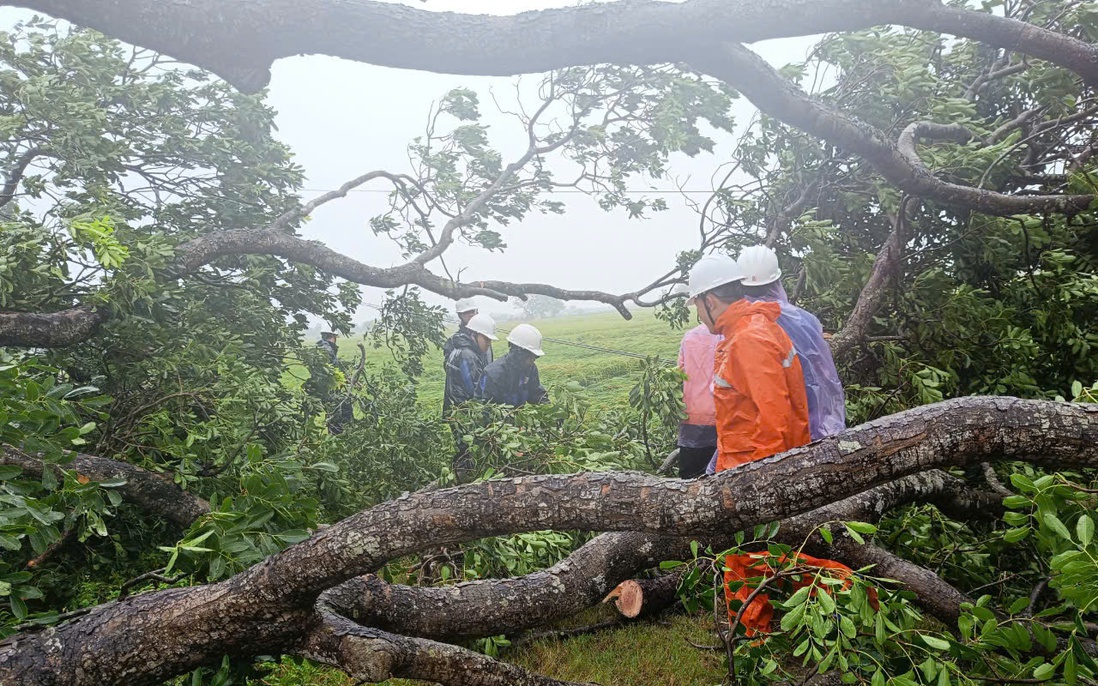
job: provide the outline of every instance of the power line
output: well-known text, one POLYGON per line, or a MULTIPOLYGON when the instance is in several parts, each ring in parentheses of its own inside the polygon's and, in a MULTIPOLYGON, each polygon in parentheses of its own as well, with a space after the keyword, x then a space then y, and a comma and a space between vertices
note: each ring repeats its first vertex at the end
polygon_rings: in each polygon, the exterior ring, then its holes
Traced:
MULTIPOLYGON (((713 194, 718 191, 712 189, 652 189, 648 190, 634 189, 628 189, 619 192, 626 195, 659 194, 713 194)), ((553 194, 577 194, 592 195, 593 193, 577 189, 551 189, 546 192, 553 194)), ((391 194, 394 190, 380 189, 367 189, 359 188, 350 190, 349 193, 376 193, 391 194)), ((301 192, 318 193, 326 193, 335 191, 340 189, 301 188, 301 192)))

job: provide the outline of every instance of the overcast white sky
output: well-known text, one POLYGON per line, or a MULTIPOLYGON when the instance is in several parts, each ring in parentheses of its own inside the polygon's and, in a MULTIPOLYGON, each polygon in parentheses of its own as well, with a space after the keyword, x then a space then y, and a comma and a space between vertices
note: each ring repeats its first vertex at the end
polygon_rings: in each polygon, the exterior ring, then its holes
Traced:
MULTIPOLYGON (((493 88, 499 98, 514 98, 514 79, 443 75, 378 67, 322 56, 302 56, 278 61, 274 66, 269 101, 278 112, 276 135, 292 148, 308 176, 306 200, 374 168, 398 172, 408 170, 406 145, 424 131, 430 105, 453 87, 468 87, 480 93, 485 123, 491 127, 491 135, 507 140, 519 122, 494 111, 488 91, 493 88)), ((604 213, 593 200, 575 193, 561 196, 568 209, 564 216, 535 214, 504 229, 507 251, 493 254, 459 245, 446 253, 450 269, 464 269, 462 281, 486 279, 547 282, 566 288, 590 288, 620 293, 642 286, 672 266, 676 253, 696 245, 697 216, 677 193, 663 195, 672 209, 630 221, 623 211, 604 213)), ((384 210, 387 185, 380 181, 318 210, 304 232, 307 237, 321 240, 337 250, 373 265, 388 266, 401 262, 399 252, 387 240, 373 236, 367 221, 384 210)), ((511 13, 575 4, 573 0, 435 0, 427 3, 403 0, 420 8, 473 13, 511 13)), ((731 148, 731 140, 721 140, 716 154, 691 159, 681 155, 672 160, 672 176, 688 189, 711 189, 711 177, 731 148)), ((801 38, 762 42, 752 47, 776 66, 803 59, 813 39, 801 38)), ((0 9, 0 29, 31 16, 28 12, 5 8, 0 9)), ((741 100, 735 115, 738 122, 747 122, 754 110, 741 100)), ((366 302, 380 302, 380 293, 367 288, 366 302)), ((674 189, 672 178, 655 182, 660 188, 674 189)), ((370 311, 363 309, 358 318, 369 317, 370 311)))

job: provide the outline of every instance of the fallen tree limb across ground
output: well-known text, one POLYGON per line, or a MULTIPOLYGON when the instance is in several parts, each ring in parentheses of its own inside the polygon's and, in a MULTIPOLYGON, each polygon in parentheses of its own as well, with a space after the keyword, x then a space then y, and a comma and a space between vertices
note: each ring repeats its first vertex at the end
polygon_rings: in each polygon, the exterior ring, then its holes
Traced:
MULTIPOLYGON (((979 498, 956 489, 945 475, 924 474, 939 467, 973 465, 995 460, 1025 460, 1048 468, 1092 468, 1098 466, 1098 407, 991 397, 957 399, 925 406, 852 428, 838 436, 707 479, 684 481, 631 473, 552 475, 479 482, 454 488, 406 495, 353 516, 221 583, 151 592, 100 606, 76 620, 38 632, 15 635, 0 644, 0 680, 5 684, 153 684, 220 659, 225 654, 241 656, 286 653, 307 655, 373 678, 402 674, 447 683, 473 683, 451 666, 489 660, 456 648, 440 652, 410 639, 405 642, 350 620, 344 614, 422 637, 447 635, 433 627, 450 615, 470 622, 473 614, 441 609, 474 608, 491 613, 493 599, 545 585, 586 586, 587 596, 573 606, 594 604, 619 581, 566 579, 583 559, 627 576, 672 551, 675 540, 645 540, 643 536, 712 537, 825 508, 863 492, 893 484, 893 503, 919 491, 918 478, 929 484, 922 492, 955 493, 974 503, 979 498), (550 571, 520 579, 464 585, 447 589, 386 589, 359 577, 378 569, 388 560, 441 544, 454 544, 487 536, 544 529, 635 532, 602 536, 550 571), (418 618, 401 594, 421 594, 431 602, 418 618), (381 652, 365 666, 359 662, 370 644, 381 652)), ((552 683, 502 667, 484 668, 486 683, 552 683)), ((509 609, 470 632, 487 634, 524 628, 509 609)), ((870 495, 852 501, 860 507, 877 507, 870 495)))

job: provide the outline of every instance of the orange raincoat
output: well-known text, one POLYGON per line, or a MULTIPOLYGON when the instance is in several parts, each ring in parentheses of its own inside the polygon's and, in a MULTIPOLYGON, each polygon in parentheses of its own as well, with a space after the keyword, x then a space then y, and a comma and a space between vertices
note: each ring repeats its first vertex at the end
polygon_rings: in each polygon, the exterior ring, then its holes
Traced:
MULTIPOLYGON (((792 342, 776 321, 781 313, 780 304, 773 302, 739 300, 728 307, 716 322, 717 333, 725 337, 716 350, 714 392, 718 438, 717 472, 771 456, 810 442, 808 406, 803 371, 792 342)), ((760 554, 726 555, 725 580, 730 622, 738 611, 731 609, 731 600, 745 601, 754 589, 745 584, 733 593, 726 584, 766 575, 773 570, 760 554)), ((743 613, 740 620, 748 636, 768 632, 773 616, 773 608, 766 593, 760 593, 743 613)), ((850 568, 837 562, 796 554, 798 564, 833 570, 839 578, 849 579, 853 572, 850 568)), ((813 582, 807 578, 794 584, 795 589, 813 582)))
POLYGON ((781 312, 780 304, 772 302, 750 302, 742 299, 729 306, 716 322, 717 332, 725 337, 716 350, 714 385, 718 440, 717 472, 774 455, 810 442, 807 399, 802 368, 792 343, 776 321, 781 312))

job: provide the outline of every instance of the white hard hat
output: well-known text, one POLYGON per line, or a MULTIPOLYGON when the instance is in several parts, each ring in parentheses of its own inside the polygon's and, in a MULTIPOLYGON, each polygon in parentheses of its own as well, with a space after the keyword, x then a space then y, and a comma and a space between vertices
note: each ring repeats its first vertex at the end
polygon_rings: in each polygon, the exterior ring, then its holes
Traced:
POLYGON ((775 251, 764 245, 758 245, 744 248, 738 257, 737 264, 743 277, 743 284, 747 286, 759 286, 772 283, 780 278, 782 274, 775 251))
POLYGON ((694 300, 698 296, 720 286, 741 280, 742 276, 739 271, 736 260, 726 255, 708 255, 701 258, 690 271, 689 278, 689 302, 694 300))
POLYGON ((545 355, 541 348, 542 340, 542 335, 538 329, 531 325, 527 324, 520 324, 511 331, 507 339, 508 342, 518 347, 526 350, 539 357, 545 355))
POLYGON ((677 283, 669 290, 665 296, 667 298, 675 298, 689 295, 689 287, 683 283, 677 283))
POLYGON ((470 298, 464 298, 456 301, 455 304, 455 312, 459 314, 470 311, 477 310, 478 307, 474 299, 470 298))
POLYGON ((479 313, 473 316, 465 326, 469 330, 476 333, 482 334, 493 341, 499 340, 495 334, 496 322, 488 315, 483 313, 479 313))

